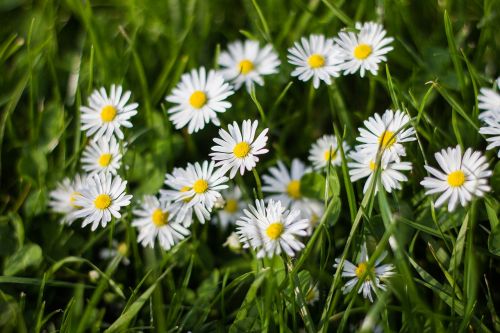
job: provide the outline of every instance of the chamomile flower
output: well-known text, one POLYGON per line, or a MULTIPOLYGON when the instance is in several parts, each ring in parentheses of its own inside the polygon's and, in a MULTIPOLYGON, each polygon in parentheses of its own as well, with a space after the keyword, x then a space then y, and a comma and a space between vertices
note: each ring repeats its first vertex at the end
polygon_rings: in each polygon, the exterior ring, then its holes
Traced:
POLYGON ((352 74, 358 71, 363 78, 367 70, 376 76, 380 63, 387 60, 385 54, 394 49, 390 44, 394 39, 391 37, 386 37, 386 32, 382 25, 372 22, 366 22, 362 24, 357 22, 355 28, 360 32, 339 32, 338 37, 334 38, 340 50, 340 56, 344 62, 340 65, 345 74, 352 74))
POLYGON ((228 237, 223 245, 224 247, 228 247, 232 252, 236 253, 240 253, 242 248, 242 245, 236 232, 232 232, 228 237))
POLYGON ((312 305, 318 301, 320 296, 318 286, 317 288, 317 284, 313 284, 311 283, 304 297, 307 304, 312 305))
MULTIPOLYGON (((394 160, 391 156, 386 156, 381 159, 380 164, 381 170, 380 174, 381 180, 385 190, 390 193, 394 190, 398 190, 402 188, 401 182, 404 182, 408 180, 407 176, 402 173, 402 171, 409 171, 413 168, 411 162, 406 162, 394 160)), ((376 154, 368 154, 362 151, 352 151, 349 156, 353 161, 348 163, 350 177, 352 182, 368 177, 363 188, 363 193, 366 193, 372 181, 378 166, 376 163, 376 154)), ((378 191, 378 184, 375 184, 375 191, 378 191)))
MULTIPOLYGON (((329 160, 332 166, 336 166, 340 165, 342 161, 339 151, 336 137, 332 135, 324 135, 315 142, 312 146, 309 152, 309 160, 313 164, 314 168, 318 170, 326 167, 329 160)), ((348 153, 349 147, 345 142, 342 143, 344 152, 346 154, 348 153)))
POLYGON ((389 155, 393 158, 398 161, 400 156, 406 156, 406 151, 403 143, 416 140, 415 134, 415 130, 411 125, 408 127, 410 120, 409 116, 400 111, 386 110, 382 116, 376 114, 364 122, 365 128, 359 128, 360 135, 356 140, 361 143, 357 149, 364 152, 369 155, 373 155, 377 153, 380 148, 384 156, 389 155))
POLYGON ((110 248, 107 247, 100 250, 99 253, 99 258, 104 259, 102 260, 107 260, 115 258, 117 255, 121 255, 122 257, 121 263, 126 266, 130 265, 130 260, 128 259, 129 251, 128 247, 126 242, 121 242, 119 243, 115 240, 113 240, 110 248))
POLYGON ((91 230, 95 231, 100 224, 104 228, 111 220, 112 216, 119 219, 121 216, 120 211, 121 207, 129 206, 132 195, 127 195, 125 192, 127 181, 123 181, 120 176, 113 176, 109 173, 100 173, 88 177, 85 185, 80 192, 81 196, 76 196, 74 204, 80 208, 69 215, 79 218, 85 218, 81 226, 84 227, 91 223, 91 230))
POLYGON ((263 86, 264 84, 263 76, 273 74, 278 72, 278 67, 280 63, 278 56, 270 43, 261 49, 258 41, 247 40, 243 42, 239 41, 228 44, 228 50, 221 53, 219 59, 219 63, 222 67, 219 72, 223 75, 224 79, 233 83, 237 91, 244 83, 248 92, 256 84, 263 86))
POLYGON ((80 208, 75 203, 76 197, 81 195, 80 193, 84 185, 85 181, 84 176, 80 175, 76 175, 74 179, 66 178, 61 182, 57 184, 56 188, 50 192, 50 199, 49 205, 52 211, 57 213, 64 214, 63 218, 59 221, 62 223, 71 225, 70 224, 77 218, 69 214, 80 208))
POLYGON ((113 136, 111 139, 102 138, 97 141, 90 141, 83 153, 82 160, 82 168, 88 173, 109 172, 115 175, 120 167, 122 156, 118 142, 113 136))
MULTIPOLYGON (((345 259, 342 269, 342 277, 346 277, 351 279, 342 287, 343 294, 349 294, 361 278, 362 280, 361 286, 359 288, 358 293, 362 293, 364 298, 366 298, 373 302, 372 290, 374 293, 379 289, 386 290, 386 287, 382 281, 385 278, 392 276, 394 273, 394 266, 390 264, 379 265, 386 257, 387 253, 384 251, 376 261, 374 267, 368 267, 369 257, 367 253, 366 244, 364 243, 361 248, 360 257, 356 265, 345 259)), ((335 261, 334 267, 338 267, 341 261, 338 257, 335 261)))
POLYGON ((242 194, 240 189, 237 185, 234 188, 225 190, 221 192, 224 204, 218 212, 219 221, 222 228, 225 229, 231 224, 236 222, 237 218, 242 214, 243 209, 246 205, 244 201, 242 201, 242 194))
MULTIPOLYGON (((484 110, 479 114, 479 119, 484 120, 488 118, 500 118, 500 93, 492 89, 486 88, 481 88, 478 97, 478 106, 480 110, 484 110)), ((500 76, 496 81, 496 85, 500 88, 500 76)))
POLYGON ((237 233, 245 248, 251 247, 257 251, 257 257, 261 258, 266 256, 271 258, 275 255, 279 255, 283 252, 292 257, 299 251, 304 248, 304 244, 300 241, 298 237, 307 236, 308 220, 299 218, 300 212, 296 210, 287 211, 280 201, 270 200, 266 206, 263 200, 256 200, 255 206, 250 205, 249 208, 244 210, 244 215, 237 222, 237 233))
POLYGON ((246 170, 251 171, 259 160, 257 156, 269 152, 265 147, 268 139, 267 135, 268 129, 264 129, 255 139, 256 132, 258 125, 258 121, 244 120, 241 129, 236 122, 228 126, 228 131, 221 129, 219 131, 220 138, 214 138, 213 141, 217 144, 210 149, 215 152, 210 153, 212 160, 216 162, 215 166, 220 166, 224 174, 230 170, 229 178, 234 178, 238 170, 242 176, 246 170))
POLYGON ((216 113, 222 113, 231 107, 231 103, 225 100, 234 93, 230 85, 224 81, 222 75, 210 69, 207 76, 206 69, 202 67, 197 70, 193 69, 190 73, 186 73, 181 76, 181 80, 172 91, 171 95, 166 97, 167 101, 176 105, 168 110, 170 120, 174 123, 176 129, 181 129, 187 125, 189 133, 197 132, 210 122, 214 123, 217 126, 221 125, 216 113))
POLYGON ((171 214, 170 208, 170 203, 158 200, 157 196, 145 195, 139 208, 134 209, 133 213, 135 217, 131 225, 139 229, 139 235, 137 241, 145 247, 149 246, 153 248, 157 238, 161 247, 165 250, 170 250, 173 246, 186 237, 190 235, 190 231, 184 227, 181 223, 176 222, 171 214))
POLYGON ((435 153, 435 157, 442 171, 427 165, 424 166, 432 176, 426 177, 420 184, 427 189, 426 195, 439 193, 443 194, 435 201, 435 206, 438 207, 448 201, 448 212, 454 211, 458 203, 465 207, 475 197, 481 197, 492 189, 486 184, 493 171, 488 170, 489 166, 485 157, 478 151, 474 151, 469 147, 462 156, 461 147, 457 145, 455 148, 450 147, 439 152, 435 153))
POLYGON ((322 79, 327 85, 331 84, 331 77, 339 77, 341 69, 339 65, 342 61, 338 48, 334 44, 333 40, 325 38, 323 35, 312 35, 307 38, 303 37, 300 42, 295 42, 293 47, 288 49, 288 62, 296 66, 295 70, 290 75, 297 76, 300 81, 308 81, 312 78, 314 88, 318 88, 322 79))
MULTIPOLYGON (((484 117, 483 122, 487 125, 480 128, 479 133, 487 135, 492 135, 489 137, 485 140, 489 143, 486 149, 489 150, 500 147, 500 110, 498 116, 485 118, 484 117)), ((498 156, 500 159, 500 149, 498 152, 498 156)))
POLYGON ((113 134, 119 139, 123 139, 124 135, 120 127, 124 127, 131 128, 132 124, 129 119, 137 114, 138 103, 127 104, 131 95, 130 91, 123 92, 123 87, 112 85, 109 96, 104 88, 94 91, 88 99, 88 106, 83 106, 80 108, 81 112, 81 130, 86 132, 87 136, 93 136, 93 140, 96 141, 103 137, 109 140, 113 134))

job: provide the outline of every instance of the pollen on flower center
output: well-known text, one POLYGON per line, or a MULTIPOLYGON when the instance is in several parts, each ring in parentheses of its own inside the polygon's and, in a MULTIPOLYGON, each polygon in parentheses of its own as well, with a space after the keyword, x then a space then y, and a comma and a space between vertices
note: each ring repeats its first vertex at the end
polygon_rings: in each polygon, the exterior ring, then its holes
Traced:
POLYGON ((234 149, 233 147, 233 152, 236 157, 238 158, 242 158, 247 157, 250 151, 250 145, 246 142, 243 141, 235 145, 234 149))
POLYGON ((335 158, 336 156, 336 152, 337 151, 328 149, 324 153, 324 160, 327 161, 331 160, 332 162, 335 158))
POLYGON ((102 154, 99 158, 98 163, 101 167, 106 167, 110 164, 112 157, 112 155, 108 153, 104 153, 106 154, 102 154))
POLYGON ((233 199, 228 199, 226 202, 224 209, 225 211, 229 213, 233 213, 237 212, 238 208, 238 204, 237 200, 233 199))
POLYGON ((164 212, 159 208, 158 208, 154 210, 152 215, 151 218, 153 223, 156 227, 160 227, 165 226, 168 222, 168 212, 164 212))
POLYGON ((360 60, 363 60, 367 58, 372 52, 372 48, 370 45, 366 44, 360 44, 354 48, 354 57, 360 60))
POLYGON ((197 90, 193 92, 189 99, 189 102, 192 107, 198 109, 202 108, 206 103, 207 102, 207 98, 206 94, 203 91, 197 90))
POLYGON ((289 182, 286 189, 289 196, 294 199, 298 199, 301 197, 301 193, 300 188, 301 187, 300 180, 293 180, 289 182))
POLYGON ((447 180, 448 184, 453 187, 458 187, 462 186, 465 182, 465 176, 464 172, 460 170, 455 170, 457 171, 452 172, 448 175, 447 180))
POLYGON ((310 67, 314 69, 322 67, 325 65, 325 59, 322 55, 318 54, 312 54, 308 59, 307 61, 310 67))
POLYGON ((376 163, 372 160, 371 160, 369 164, 369 168, 373 171, 375 171, 377 167, 376 163))
POLYGON ((366 272, 368 268, 367 263, 365 262, 361 262, 363 263, 359 263, 355 271, 355 273, 358 278, 362 278, 363 276, 366 272))
POLYGON ((382 147, 385 148, 389 148, 394 144, 396 143, 396 137, 394 134, 394 132, 386 130, 380 135, 379 139, 379 143, 381 143, 382 147))
POLYGON ((101 109, 101 113, 100 113, 102 121, 106 122, 110 122, 114 120, 116 116, 117 112, 116 108, 114 106, 110 105, 106 105, 101 109))
POLYGON ((246 59, 243 60, 239 62, 239 70, 241 74, 245 75, 252 71, 254 67, 254 65, 250 60, 246 59))
POLYGON ((208 183, 206 180, 202 179, 199 179, 195 181, 193 185, 193 189, 197 194, 201 194, 206 192, 208 188, 208 183))
POLYGON ((125 256, 127 255, 128 251, 128 247, 126 243, 124 242, 122 242, 118 245, 117 250, 117 251, 120 255, 125 256))
POLYGON ((111 205, 112 199, 108 194, 99 194, 94 201, 94 204, 97 209, 99 209, 103 210, 107 208, 111 205))
POLYGON ((282 223, 280 222, 276 222, 269 225, 266 230, 266 233, 270 239, 275 240, 279 238, 283 232, 284 228, 282 223))

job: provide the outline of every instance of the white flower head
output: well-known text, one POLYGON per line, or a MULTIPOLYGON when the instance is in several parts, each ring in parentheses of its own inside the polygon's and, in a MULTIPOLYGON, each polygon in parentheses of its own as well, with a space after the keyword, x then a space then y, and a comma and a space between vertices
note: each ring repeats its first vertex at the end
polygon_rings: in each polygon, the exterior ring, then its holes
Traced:
POLYGON ((386 110, 382 116, 376 114, 364 122, 365 128, 359 128, 360 136, 355 139, 361 143, 356 149, 366 152, 369 155, 375 155, 380 149, 384 156, 389 155, 398 162, 400 157, 406 155, 406 151, 403 143, 416 140, 415 133, 415 129, 410 125, 410 117, 399 110, 386 110))
POLYGON ((82 169, 91 174, 101 172, 109 172, 115 175, 121 164, 122 155, 120 151, 120 147, 115 137, 113 137, 109 140, 103 137, 96 141, 90 141, 83 153, 82 160, 82 169))
POLYGON ((104 228, 111 220, 112 216, 119 219, 121 216, 120 211, 121 207, 129 206, 132 195, 127 195, 125 192, 127 181, 123 181, 120 176, 114 176, 109 173, 100 173, 88 177, 85 186, 81 191, 80 196, 76 196, 75 205, 80 208, 69 215, 79 218, 85 218, 81 226, 84 227, 91 223, 91 230, 95 231, 100 224, 104 228))
POLYGON ((187 125, 189 133, 197 132, 210 122, 214 123, 217 127, 221 124, 216 113, 222 113, 232 106, 226 99, 235 92, 229 84, 225 82, 221 74, 217 73, 213 70, 210 70, 207 75, 205 68, 201 66, 198 70, 194 69, 189 73, 186 73, 181 76, 181 80, 172 91, 171 95, 166 97, 167 101, 176 105, 167 110, 170 115, 170 119, 174 124, 176 129, 181 129, 187 125))
POLYGON ((122 257, 121 263, 126 266, 130 265, 130 261, 128 258, 129 253, 129 249, 128 246, 126 242, 121 242, 119 243, 115 240, 113 240, 111 246, 112 244, 111 248, 104 248, 99 251, 99 258, 106 260, 108 260, 114 258, 119 255, 123 256, 122 257))
MULTIPOLYGON (((353 161, 348 163, 350 177, 352 182, 365 178, 367 178, 363 189, 363 193, 366 193, 376 172, 378 166, 376 162, 376 154, 366 152, 357 150, 350 153, 349 156, 353 161)), ((381 181, 386 191, 390 193, 394 190, 398 190, 402 188, 401 182, 408 181, 408 177, 401 172, 413 170, 411 162, 406 162, 394 160, 391 156, 386 156, 381 159, 380 164, 381 169, 380 173, 381 181)), ((375 192, 378 192, 378 184, 375 184, 375 192)))
POLYGON ((394 49, 390 44, 394 39, 391 37, 386 37, 386 32, 382 25, 372 22, 366 22, 362 24, 357 22, 355 26, 359 33, 341 31, 334 40, 340 48, 340 56, 344 62, 340 65, 345 74, 352 74, 359 71, 361 77, 364 77, 366 71, 370 71, 373 75, 377 75, 380 62, 387 61, 385 54, 394 49))
POLYGON ((123 139, 124 135, 120 127, 132 128, 132 124, 129 119, 137 114, 138 103, 127 104, 131 95, 130 91, 123 92, 122 86, 111 85, 109 97, 104 87, 94 91, 88 99, 88 106, 83 106, 80 108, 81 112, 81 130, 86 132, 87 136, 93 136, 94 142, 104 136, 108 141, 114 135, 119 139, 123 139))
POLYGON ((137 241, 145 247, 148 246, 154 248, 155 240, 158 239, 159 245, 165 250, 170 250, 173 246, 186 237, 190 235, 190 231, 180 223, 174 220, 170 210, 170 204, 164 201, 160 201, 156 196, 145 195, 139 207, 133 210, 135 217, 131 225, 139 229, 139 235, 137 241))
POLYGON ((245 40, 244 42, 236 41, 228 45, 228 51, 221 52, 218 63, 222 66, 219 72, 223 75, 224 79, 233 83, 237 90, 244 84, 249 92, 255 83, 262 86, 264 85, 263 76, 273 74, 278 72, 278 68, 280 61, 277 54, 273 49, 272 45, 268 44, 264 47, 260 49, 259 42, 251 40, 245 40))
POLYGON ((229 178, 234 178, 239 169, 241 176, 246 170, 251 171, 259 160, 257 156, 269 152, 265 147, 268 139, 267 135, 268 129, 264 129, 256 139, 255 136, 258 125, 258 121, 244 120, 241 129, 236 122, 228 126, 228 131, 221 129, 219 131, 219 137, 212 140, 217 144, 211 148, 213 152, 210 155, 213 161, 216 161, 215 166, 220 166, 224 174, 230 170, 229 178))
MULTIPOLYGON (((485 140, 489 143, 486 149, 489 150, 494 149, 500 146, 500 110, 498 116, 485 118, 484 117, 483 122, 487 125, 480 128, 479 133, 490 136, 485 140)), ((498 150, 498 156, 500 159, 500 150, 498 150)))
POLYGON ((64 215, 60 221, 61 223, 70 225, 77 218, 70 214, 80 208, 75 203, 77 196, 81 195, 81 191, 85 183, 85 176, 77 174, 74 179, 66 178, 57 184, 56 188, 49 193, 50 199, 49 205, 52 211, 57 213, 64 214, 64 215))
MULTIPOLYGON (((314 168, 318 170, 326 167, 329 160, 332 166, 336 166, 340 165, 342 161, 336 137, 332 135, 324 135, 316 141, 312 146, 309 152, 309 161, 313 164, 314 168)), ((344 142, 342 144, 344 152, 347 156, 349 150, 349 146, 344 142)))
POLYGON ((232 232, 228 237, 226 241, 223 245, 224 247, 228 247, 231 251, 235 253, 239 253, 241 252, 242 244, 241 244, 237 233, 236 232, 232 232))
MULTIPOLYGON (((492 89, 486 88, 481 88, 478 97, 478 105, 479 109, 483 111, 479 114, 479 119, 484 121, 485 119, 492 118, 500 118, 500 94, 496 91, 492 89)), ((500 88, 500 76, 496 81, 497 88, 500 88)))
MULTIPOLYGON (((347 260, 344 261, 342 273, 342 277, 346 277, 351 279, 343 286, 342 290, 344 294, 348 294, 356 285, 360 279, 363 279, 358 291, 358 293, 362 293, 364 298, 366 298, 373 302, 372 291, 375 292, 379 289, 386 290, 386 287, 382 281, 382 279, 392 276, 394 273, 394 266, 390 264, 379 265, 386 257, 387 253, 384 251, 376 261, 374 267, 369 267, 368 265, 369 257, 367 253, 366 245, 364 242, 361 248, 360 257, 356 266, 347 260)), ((341 261, 338 257, 335 261, 334 267, 337 267, 341 261)))
POLYGON ((302 37, 300 42, 295 42, 293 47, 288 49, 288 62, 296 66, 295 70, 290 75, 297 76, 300 81, 308 81, 312 78, 314 88, 319 88, 320 80, 324 81, 327 85, 331 84, 331 77, 339 77, 341 69, 339 65, 342 61, 338 48, 334 44, 333 39, 326 38, 322 35, 312 35, 308 38, 302 37))
POLYGON ((435 153, 435 158, 442 170, 438 170, 431 166, 425 165, 426 170, 433 176, 424 178, 420 184, 426 188, 426 195, 440 193, 442 193, 435 203, 435 207, 439 207, 448 200, 448 211, 453 212, 459 202, 464 208, 475 197, 481 197, 492 189, 486 184, 493 171, 488 170, 489 166, 485 157, 478 151, 474 151, 469 147, 462 156, 461 147, 457 145, 455 148, 450 147, 439 152, 435 153))
POLYGON ((237 218, 242 214, 244 208, 246 207, 246 203, 242 199, 242 192, 238 186, 234 186, 232 189, 228 189, 221 192, 224 203, 223 207, 218 211, 218 215, 221 227, 225 229, 231 224, 236 222, 237 218))
POLYGON ((266 206, 263 200, 256 200, 255 206, 250 205, 248 210, 244 209, 244 215, 237 222, 237 232, 244 247, 246 248, 250 247, 256 250, 258 258, 266 257, 272 257, 275 255, 279 255, 283 252, 292 257, 299 251, 303 249, 304 245, 298 237, 306 236, 309 223, 306 219, 299 219, 300 212, 296 210, 287 211, 280 201, 270 200, 266 206))

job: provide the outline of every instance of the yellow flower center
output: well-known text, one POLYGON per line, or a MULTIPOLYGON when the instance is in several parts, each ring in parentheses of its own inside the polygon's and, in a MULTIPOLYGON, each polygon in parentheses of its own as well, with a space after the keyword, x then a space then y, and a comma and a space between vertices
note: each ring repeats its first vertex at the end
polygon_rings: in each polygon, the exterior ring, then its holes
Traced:
POLYGON ((369 164, 369 168, 373 171, 375 171, 377 167, 376 163, 372 160, 371 160, 369 164))
POLYGON ((308 59, 307 61, 310 67, 314 69, 322 67, 325 65, 325 59, 322 55, 318 54, 312 54, 308 59))
MULTIPOLYGON (((355 273, 358 278, 362 278, 364 274, 365 274, 368 269, 367 263, 365 262, 361 262, 363 263, 359 263, 355 271, 355 273)), ((369 278, 368 276, 367 279, 369 278)))
POLYGON ((197 90, 198 91, 193 92, 189 99, 189 102, 192 107, 198 109, 202 108, 206 103, 207 101, 207 97, 205 93, 201 91, 197 90))
POLYGON ((124 242, 122 242, 118 245, 117 250, 117 251, 120 255, 125 256, 127 255, 128 251, 128 247, 126 243, 124 242))
POLYGON ((383 149, 384 148, 389 148, 394 144, 396 143, 396 137, 394 134, 394 132, 386 130, 380 135, 379 139, 379 143, 381 143, 383 149))
POLYGON ((354 48, 354 57, 358 59, 359 60, 363 60, 367 58, 372 52, 372 48, 370 45, 366 44, 360 44, 354 48))
POLYGON ((276 222, 269 225, 266 230, 266 233, 270 239, 275 240, 279 238, 283 232, 284 228, 282 223, 278 222, 276 222))
POLYGON ((457 171, 452 172, 448 175, 447 180, 448 184, 453 187, 459 187, 463 185, 465 181, 465 176, 464 172, 460 170, 455 170, 457 171))
POLYGON ((101 110, 101 118, 103 122, 109 122, 113 121, 116 116, 117 112, 116 108, 114 106, 110 105, 105 105, 101 110))
POLYGON ((233 213, 237 212, 238 208, 238 201, 234 199, 228 199, 224 208, 225 211, 229 213, 233 213))
POLYGON ((245 60, 240 61, 239 65, 239 69, 241 73, 241 74, 245 75, 252 71, 254 67, 253 63, 249 60, 247 59, 243 59, 245 60))
POLYGON ((75 204, 75 203, 77 196, 79 196, 82 194, 78 192, 73 192, 72 194, 71 192, 70 198, 70 202, 71 206, 78 209, 82 207, 75 204))
POLYGON ((305 296, 305 299, 306 303, 311 303, 314 299, 316 295, 314 288, 310 288, 307 292, 305 296))
POLYGON ((234 149, 233 150, 234 155, 238 158, 243 158, 247 156, 248 156, 251 147, 250 146, 248 143, 243 141, 235 145, 234 149))
MULTIPOLYGON (((181 192, 186 192, 190 190, 191 188, 187 186, 185 186, 181 188, 180 191, 181 192)), ((188 198, 184 198, 183 201, 186 202, 186 203, 191 201, 192 197, 186 197, 188 198)))
POLYGON ((152 215, 151 218, 154 225, 159 228, 160 227, 165 226, 168 222, 168 212, 164 212, 159 208, 158 208, 154 210, 152 215))
POLYGON ((293 180, 289 182, 287 186, 287 193, 290 197, 294 199, 298 199, 301 197, 301 193, 300 188, 301 187, 300 180, 293 180))
POLYGON ((106 167, 110 164, 112 157, 112 155, 108 153, 104 153, 106 154, 102 154, 99 158, 98 163, 101 167, 106 167))
POLYGON ((194 182, 193 189, 197 194, 201 194, 206 192, 209 186, 207 181, 203 179, 199 179, 194 182))
POLYGON ((334 150, 326 150, 324 153, 324 160, 327 161, 333 161, 335 159, 336 155, 336 151, 334 150))
POLYGON ((94 201, 94 204, 97 209, 99 209, 103 210, 107 208, 111 205, 112 199, 108 194, 99 194, 94 201))

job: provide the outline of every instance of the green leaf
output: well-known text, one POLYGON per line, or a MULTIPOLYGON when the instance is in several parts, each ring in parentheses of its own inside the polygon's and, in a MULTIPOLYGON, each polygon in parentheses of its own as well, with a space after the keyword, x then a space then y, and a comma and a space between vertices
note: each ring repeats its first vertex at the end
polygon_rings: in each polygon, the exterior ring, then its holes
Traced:
POLYGON ((20 272, 31 266, 37 267, 41 263, 42 259, 42 250, 38 245, 34 244, 28 244, 24 246, 5 261, 4 270, 4 275, 11 276, 15 275, 20 272))
MULTIPOLYGON (((310 198, 314 198, 323 201, 325 198, 325 194, 326 178, 322 175, 318 173, 312 172, 304 175, 301 179, 301 193, 305 196, 310 198)), ((331 172, 328 178, 328 197, 334 196, 338 196, 340 193, 340 183, 336 172, 331 172)))
POLYGON ((497 225, 491 232, 488 238, 488 248, 491 253, 495 255, 500 256, 500 225, 497 225))

